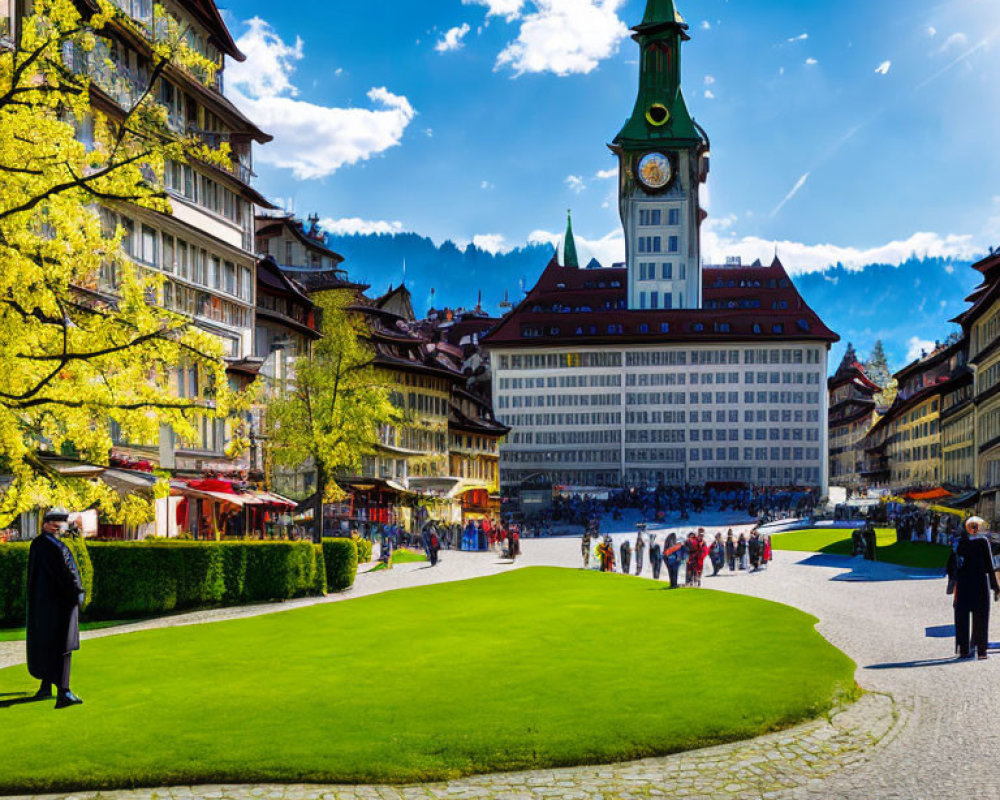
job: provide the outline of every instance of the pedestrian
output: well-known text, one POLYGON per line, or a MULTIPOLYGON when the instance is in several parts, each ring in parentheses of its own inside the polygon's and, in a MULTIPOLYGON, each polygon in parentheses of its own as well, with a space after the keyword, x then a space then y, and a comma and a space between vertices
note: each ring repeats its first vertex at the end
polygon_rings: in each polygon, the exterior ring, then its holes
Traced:
POLYGON ((430 531, 429 550, 429 555, 430 563, 432 567, 437 565, 439 560, 439 553, 441 545, 440 538, 436 527, 432 526, 430 531))
POLYGON ((41 682, 36 699, 52 698, 53 686, 57 688, 57 710, 84 702, 70 690, 71 653, 79 649, 79 613, 85 601, 85 594, 78 566, 72 552, 58 537, 66 530, 69 514, 63 508, 51 508, 43 517, 42 532, 30 544, 28 564, 26 644, 28 672, 41 682))
POLYGON ((657 542, 655 536, 651 536, 650 540, 649 555, 654 580, 659 580, 662 565, 661 552, 661 547, 657 542))
POLYGON ((667 567, 671 590, 677 588, 678 584, 678 577, 681 560, 680 553, 682 546, 676 542, 676 534, 670 534, 664 547, 663 555, 663 559, 667 567))
POLYGON ((709 554, 713 569, 713 577, 717 576, 723 565, 725 556, 724 547, 721 536, 721 533, 717 533, 711 546, 709 554))
POLYGON ((956 649, 961 658, 971 657, 971 647, 975 647, 979 660, 987 659, 990 601, 989 593, 992 588, 994 600, 1000 599, 1000 590, 994 570, 991 549, 987 540, 978 536, 986 524, 980 517, 971 517, 966 524, 958 543, 950 557, 947 568, 949 593, 953 593, 956 640, 956 649), (970 647, 970 614, 972 619, 970 647))
POLYGON ((734 538, 732 529, 729 529, 725 546, 725 552, 726 558, 730 572, 736 571, 736 544, 734 538))
POLYGON ((581 550, 585 569, 589 568, 589 565, 592 543, 589 527, 584 533, 581 540, 581 550))
POLYGON ((636 559, 636 576, 641 575, 643 566, 643 552, 646 545, 642 525, 639 526, 634 550, 636 559))
POLYGON ((747 546, 748 556, 751 572, 755 572, 759 570, 762 553, 762 549, 758 530, 752 530, 747 546))
POLYGON ((631 544, 627 538, 624 538, 620 546, 621 569, 622 573, 626 575, 630 573, 631 553, 631 544))
POLYGON ((747 549, 747 542, 745 534, 741 533, 739 536, 736 546, 736 556, 741 570, 748 570, 747 549))

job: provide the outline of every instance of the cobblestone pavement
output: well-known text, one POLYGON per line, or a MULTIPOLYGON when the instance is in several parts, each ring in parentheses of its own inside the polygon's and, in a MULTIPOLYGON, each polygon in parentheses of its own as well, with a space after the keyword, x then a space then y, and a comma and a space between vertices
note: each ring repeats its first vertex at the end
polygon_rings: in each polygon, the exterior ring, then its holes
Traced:
MULTIPOLYGON (((222 800, 408 800, 412 798, 490 798, 494 800, 576 800, 657 797, 708 798, 899 798, 1000 797, 1000 785, 994 764, 1000 752, 1000 659, 958 662, 952 658, 951 611, 942 580, 932 579, 926 572, 838 557, 778 552, 769 570, 756 574, 723 575, 705 580, 706 587, 752 595, 796 606, 819 617, 818 631, 858 662, 857 680, 869 692, 857 703, 822 720, 746 742, 629 763, 471 777, 447 783, 405 787, 339 786, 210 786, 64 795, 79 800, 222 800)), ((360 575, 355 590, 322 602, 331 602, 393 589, 495 573, 512 568, 494 555, 447 553, 438 569, 408 564, 388 572, 360 575)), ((518 565, 580 566, 577 539, 526 540, 518 565)), ((201 622, 295 607, 313 601, 188 614, 127 628, 201 622)), ((23 661, 22 644, 19 653, 0 652, 0 664, 23 661)), ((89 637, 123 632, 119 629, 90 632, 89 637)))

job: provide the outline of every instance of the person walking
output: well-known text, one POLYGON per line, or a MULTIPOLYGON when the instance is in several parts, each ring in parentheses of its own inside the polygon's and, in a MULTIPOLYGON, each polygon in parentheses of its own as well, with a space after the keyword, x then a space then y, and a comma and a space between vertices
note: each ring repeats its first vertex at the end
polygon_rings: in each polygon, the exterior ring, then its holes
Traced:
POLYGON ((663 554, 663 559, 667 567, 671 590, 678 588, 678 577, 681 560, 680 552, 683 546, 677 543, 675 534, 670 534, 665 544, 663 554))
POLYGON ((994 600, 1000 599, 1000 589, 993 566, 992 554, 987 540, 978 535, 986 525, 980 517, 971 517, 966 523, 965 529, 949 559, 947 570, 949 582, 949 591, 953 591, 956 640, 956 649, 962 658, 970 657, 973 646, 980 660, 987 659, 990 600, 990 589, 994 600), (972 622, 970 646, 970 615, 972 622))
POLYGON ((65 532, 69 515, 65 509, 53 508, 44 514, 41 534, 34 539, 29 548, 28 568, 26 645, 28 673, 42 682, 35 698, 40 699, 52 698, 53 686, 57 689, 56 709, 82 704, 82 700, 70 690, 71 653, 80 649, 79 628, 79 614, 86 598, 78 566, 70 549, 58 538, 60 533, 65 532))
POLYGON ((726 558, 730 572, 736 571, 736 544, 734 538, 732 529, 729 529, 725 545, 725 552, 726 558))
POLYGON ((748 570, 747 549, 747 542, 745 534, 741 533, 739 536, 736 546, 736 557, 738 561, 740 570, 748 570))
POLYGON ((655 536, 651 536, 649 551, 649 556, 654 580, 659 580, 662 565, 661 548, 657 542, 655 536))
POLYGON ((642 526, 640 525, 638 532, 634 549, 636 560, 636 576, 641 575, 643 567, 643 554, 646 544, 642 526))
POLYGON ((631 544, 627 538, 624 538, 620 546, 621 572, 626 575, 630 573, 631 555, 631 544))
POLYGON ((432 567, 437 565, 439 560, 439 553, 441 546, 440 537, 436 526, 431 525, 428 547, 430 563, 432 567))
POLYGON ((581 540, 581 550, 585 569, 589 568, 590 557, 592 545, 592 540, 589 527, 584 533, 581 540))
POLYGON ((724 547, 722 540, 721 533, 717 533, 711 546, 709 555, 713 569, 713 577, 717 576, 723 565, 725 556, 724 547))

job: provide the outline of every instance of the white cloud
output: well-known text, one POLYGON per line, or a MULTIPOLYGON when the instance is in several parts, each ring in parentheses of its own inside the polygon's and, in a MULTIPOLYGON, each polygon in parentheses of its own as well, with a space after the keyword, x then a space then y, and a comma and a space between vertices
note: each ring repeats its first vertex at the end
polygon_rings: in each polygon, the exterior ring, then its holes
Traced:
POLYGON ((485 191, 489 191, 495 189, 495 184, 492 183, 486 180, 483 180, 480 185, 480 188, 485 191))
POLYGON ((586 189, 586 184, 582 176, 574 175, 569 175, 565 180, 566 186, 577 194, 579 194, 586 189))
POLYGON ((712 26, 711 27, 711 23, 707 20, 703 20, 701 24, 701 29, 704 30, 710 30, 712 26))
POLYGON ((404 227, 400 221, 366 220, 356 217, 335 219, 331 218, 325 218, 320 220, 319 224, 325 231, 333 235, 347 235, 392 234, 402 232, 404 227))
POLYGON ((745 264, 759 258, 764 263, 770 263, 777 247, 781 261, 792 275, 820 272, 839 264, 852 271, 858 271, 871 264, 901 264, 912 257, 969 260, 979 257, 984 248, 969 235, 942 235, 926 232, 918 232, 904 240, 893 241, 871 248, 860 248, 836 245, 828 243, 808 244, 799 242, 766 240, 755 236, 740 236, 729 226, 721 226, 711 218, 703 225, 702 250, 705 263, 724 263, 727 256, 741 255, 745 264))
POLYGON ((615 178, 618 176, 618 168, 616 167, 598 171, 594 177, 598 179, 605 180, 615 178))
POLYGON ((487 7, 487 16, 503 16, 509 21, 517 18, 524 4, 524 0, 462 0, 463 5, 479 5, 487 7))
POLYGON ((716 84, 716 78, 712 75, 706 75, 704 79, 705 84, 710 86, 716 84))
POLYGON ((471 29, 468 23, 464 23, 460 26, 454 27, 448 30, 440 40, 435 44, 435 50, 440 53, 444 53, 461 49, 464 45, 464 37, 468 34, 471 29))
POLYGON ((921 339, 917 336, 912 336, 908 341, 908 350, 906 358, 907 362, 911 362, 920 358, 924 355, 930 353, 935 348, 935 342, 930 340, 921 339))
POLYGON ((968 44, 968 36, 960 31, 949 36, 944 43, 939 49, 939 53, 948 53, 957 50, 964 49, 968 44))
POLYGON ((297 36, 294 46, 286 45, 265 20, 254 16, 245 23, 247 30, 238 40, 237 45, 247 57, 243 62, 229 60, 225 73, 227 86, 239 89, 243 94, 254 97, 270 97, 285 94, 296 97, 298 90, 290 83, 290 76, 295 68, 295 63, 303 58, 303 40, 297 36))
POLYGON ((937 29, 933 26, 928 26, 927 31, 928 37, 932 37, 936 36, 937 32, 937 29))
POLYGON ((704 95, 705 99, 715 99, 715 93, 710 90, 705 90, 704 95))
POLYGON ((810 57, 806 59, 805 64, 811 66, 818 64, 818 61, 814 58, 810 57))
POLYGON ((809 34, 805 32, 797 36, 792 37, 787 40, 789 43, 793 43, 808 40, 809 34))
POLYGON ((510 251, 512 247, 506 243, 505 237, 500 234, 480 234, 473 237, 473 244, 481 250, 493 254, 510 251))
POLYGON ((801 176, 785 197, 776 207, 771 214, 772 217, 776 216, 787 203, 792 200, 803 187, 810 176, 809 171, 801 176))
POLYGON ((886 60, 879 65, 875 70, 876 74, 887 75, 890 70, 892 62, 890 60, 886 60))
POLYGON ((343 166, 366 160, 398 144, 416 113, 406 97, 391 93, 384 87, 374 87, 366 94, 374 108, 333 108, 295 99, 299 92, 290 80, 296 62, 303 57, 302 41, 297 38, 295 46, 287 46, 266 22, 256 17, 247 22, 248 29, 236 43, 248 56, 246 62, 233 62, 227 70, 227 94, 233 102, 265 131, 274 136, 274 141, 257 151, 258 161, 291 170, 297 179, 323 178, 343 166))
POLYGON ((516 76, 531 73, 550 72, 560 76, 578 73, 587 74, 597 67, 599 62, 615 54, 621 41, 628 36, 628 28, 616 15, 625 0, 535 0, 535 11, 522 17, 518 36, 503 49, 497 58, 495 68, 510 67, 516 76))
MULTIPOLYGON (((616 263, 624 262, 625 256, 625 247, 623 234, 620 229, 616 229, 600 239, 588 239, 574 232, 574 237, 577 248, 581 266, 585 266, 591 258, 596 258, 602 266, 609 267, 616 263)), ((540 230, 535 230, 528 235, 528 244, 549 244, 556 247, 560 247, 563 239, 563 234, 540 230)))

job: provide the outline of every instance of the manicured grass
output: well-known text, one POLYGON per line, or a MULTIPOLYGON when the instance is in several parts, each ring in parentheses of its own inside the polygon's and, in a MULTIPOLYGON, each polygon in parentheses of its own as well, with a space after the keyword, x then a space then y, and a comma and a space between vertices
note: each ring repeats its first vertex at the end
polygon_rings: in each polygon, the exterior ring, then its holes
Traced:
MULTIPOLYGON (((917 542, 897 542, 895 528, 876 528, 877 540, 877 556, 879 561, 915 568, 942 569, 946 566, 950 551, 946 546, 917 542)), ((850 529, 810 529, 773 535, 771 541, 774 549, 801 552, 819 552, 838 555, 851 555, 853 548, 850 529)))
MULTIPOLYGON (((80 625, 81 630, 95 630, 127 624, 136 620, 117 620, 113 621, 108 621, 86 622, 80 625)), ((25 628, 6 629, 0 629, 0 642, 9 641, 20 641, 25 639, 25 628)))
MULTIPOLYGON (((652 581, 580 570, 532 568, 481 579, 410 589, 247 619, 134 633, 85 642, 74 662, 74 689, 87 703, 55 714, 49 701, 0 709, 5 732, 0 780, 0 794, 149 785, 260 781, 395 782, 441 779, 478 772, 610 761, 662 754, 756 735, 825 713, 837 700, 855 697, 854 663, 815 632, 816 619, 796 609, 762 600, 715 591, 671 591, 652 581)), ((0 671, 4 693, 36 689, 21 666, 0 671)))
MULTIPOLYGON (((391 561, 393 565, 397 564, 427 562, 428 558, 424 553, 401 548, 392 552, 391 561)), ((385 570, 386 566, 383 562, 379 562, 371 569, 367 572, 371 572, 385 570)))

